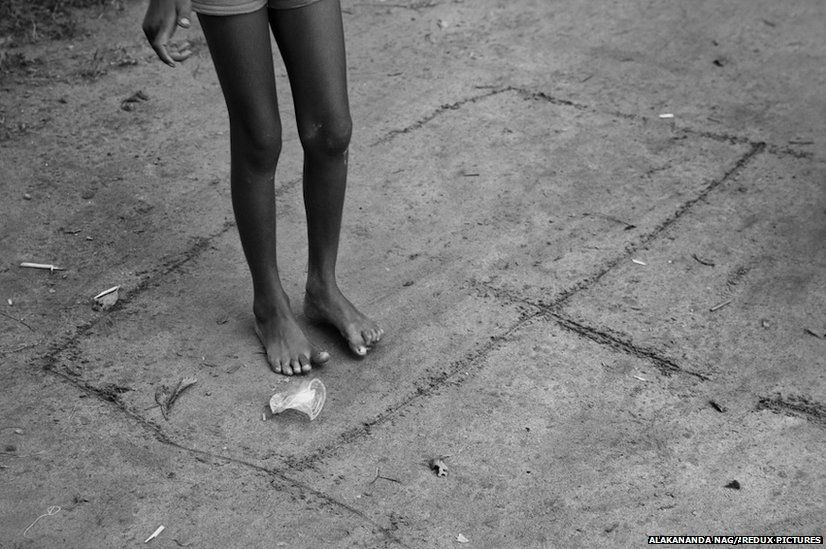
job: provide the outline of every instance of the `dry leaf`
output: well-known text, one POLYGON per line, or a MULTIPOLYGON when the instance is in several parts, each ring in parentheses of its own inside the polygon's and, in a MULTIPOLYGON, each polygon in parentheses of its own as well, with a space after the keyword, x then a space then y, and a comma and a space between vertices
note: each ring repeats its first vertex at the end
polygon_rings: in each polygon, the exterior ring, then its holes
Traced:
POLYGON ((180 380, 175 387, 171 389, 165 385, 162 385, 156 389, 155 396, 156 403, 160 406, 163 417, 168 420, 168 416, 173 405, 177 398, 189 387, 197 383, 197 379, 193 377, 188 377, 180 380))

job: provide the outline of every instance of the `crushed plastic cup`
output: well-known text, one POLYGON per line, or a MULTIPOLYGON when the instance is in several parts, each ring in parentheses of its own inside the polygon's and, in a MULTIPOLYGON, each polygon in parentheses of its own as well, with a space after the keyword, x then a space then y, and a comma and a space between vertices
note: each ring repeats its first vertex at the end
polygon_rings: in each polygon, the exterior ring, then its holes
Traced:
POLYGON ((271 398, 269 405, 273 414, 278 414, 288 409, 294 409, 309 416, 309 420, 315 419, 321 411, 324 405, 326 398, 326 388, 320 379, 303 380, 299 385, 294 385, 285 391, 274 394, 271 398))

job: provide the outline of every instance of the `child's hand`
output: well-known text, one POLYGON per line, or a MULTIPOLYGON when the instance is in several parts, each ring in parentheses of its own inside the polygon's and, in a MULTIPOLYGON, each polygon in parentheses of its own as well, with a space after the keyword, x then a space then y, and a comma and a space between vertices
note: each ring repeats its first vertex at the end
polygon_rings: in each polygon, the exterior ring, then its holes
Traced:
POLYGON ((143 23, 142 28, 150 44, 161 60, 170 66, 175 67, 175 61, 183 61, 191 55, 188 42, 174 51, 168 50, 168 43, 178 26, 186 29, 190 27, 190 0, 150 0, 143 23))

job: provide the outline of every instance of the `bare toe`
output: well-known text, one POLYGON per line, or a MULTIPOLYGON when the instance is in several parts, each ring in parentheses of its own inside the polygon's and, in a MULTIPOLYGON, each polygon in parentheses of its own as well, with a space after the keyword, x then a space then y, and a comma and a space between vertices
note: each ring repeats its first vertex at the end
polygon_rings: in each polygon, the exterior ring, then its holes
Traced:
MULTIPOLYGON (((310 371, 312 361, 320 363, 327 361, 330 357, 329 353, 315 351, 301 328, 296 322, 291 312, 287 310, 284 314, 278 311, 269 315, 256 314, 255 332, 265 349, 270 367, 274 372, 289 376, 302 374, 310 371)), ((256 308, 259 312, 265 307, 256 308)))
POLYGON ((310 359, 311 363, 318 364, 323 364, 330 359, 330 354, 325 351, 313 350, 310 359))
POLYGON ((366 346, 362 345, 351 340, 348 340, 349 347, 356 355, 360 356, 364 356, 367 354, 367 350, 366 346))

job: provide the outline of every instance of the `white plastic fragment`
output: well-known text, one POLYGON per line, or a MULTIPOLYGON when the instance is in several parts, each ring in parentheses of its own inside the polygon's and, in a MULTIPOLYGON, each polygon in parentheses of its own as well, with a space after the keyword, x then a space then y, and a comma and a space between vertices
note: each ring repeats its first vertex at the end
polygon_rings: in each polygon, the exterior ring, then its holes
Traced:
POLYGON ((470 540, 463 535, 461 533, 457 535, 456 541, 460 543, 468 543, 469 541, 470 540))
POLYGON ((147 543, 158 536, 165 528, 165 526, 164 525, 160 525, 145 541, 144 543, 147 543))
POLYGON ((298 385, 294 385, 285 391, 274 394, 270 400, 270 408, 273 414, 278 414, 288 409, 294 409, 309 416, 310 420, 314 419, 318 416, 322 409, 326 400, 326 388, 319 378, 303 381, 298 385))
POLYGON ((57 270, 59 271, 66 270, 56 266, 52 264, 42 264, 36 263, 24 262, 20 264, 20 267, 27 268, 41 269, 53 271, 57 270))
POLYGON ((670 113, 664 113, 659 115, 659 118, 664 119, 670 119, 674 118, 674 114, 670 113))
POLYGON ((632 259, 632 262, 639 265, 645 266, 648 264, 638 259, 632 259))
POLYGON ((119 290, 120 286, 118 285, 103 291, 96 295, 93 299, 96 300, 100 299, 102 297, 119 290))
POLYGON ((119 299, 119 294, 120 286, 115 286, 100 293, 93 298, 95 308, 101 310, 107 310, 115 305, 119 299))

